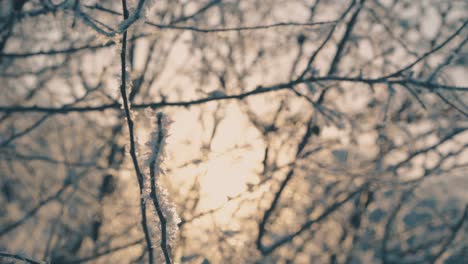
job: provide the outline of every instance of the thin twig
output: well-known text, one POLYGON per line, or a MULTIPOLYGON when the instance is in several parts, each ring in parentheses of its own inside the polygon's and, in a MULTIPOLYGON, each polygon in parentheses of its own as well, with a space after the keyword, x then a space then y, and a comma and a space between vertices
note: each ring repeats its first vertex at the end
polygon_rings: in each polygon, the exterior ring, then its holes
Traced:
POLYGON ((41 261, 37 261, 30 258, 18 255, 2 252, 0 252, 0 257, 10 258, 18 260, 29 263, 34 264, 43 264, 48 262, 41 261))
MULTIPOLYGON (((149 255, 149 262, 152 264, 154 263, 154 259, 149 229, 148 230, 146 211, 146 204, 143 195, 144 182, 144 178, 139 166, 137 156, 136 154, 135 139, 133 128, 134 124, 130 113, 130 109, 126 91, 126 54, 127 36, 127 32, 125 31, 122 36, 121 64, 121 79, 120 92, 122 97, 124 109, 125 114, 129 131, 130 153, 135 171, 136 173, 139 187, 140 199, 140 207, 142 216, 141 223, 144 233, 148 251, 149 255)), ((124 19, 127 19, 129 15, 128 10, 126 4, 126 0, 122 0, 123 12, 124 19)))
POLYGON ((461 32, 468 24, 468 20, 465 20, 463 24, 452 34, 444 41, 432 49, 428 51, 419 57, 414 61, 410 63, 406 66, 400 69, 395 72, 385 76, 381 78, 384 79, 388 79, 386 78, 396 77, 400 75, 404 72, 410 69, 417 64, 428 57, 436 52, 441 49, 449 43, 457 36, 459 36, 461 32))
MULTIPOLYGON (((214 97, 210 96, 202 98, 183 101, 178 101, 170 102, 166 101, 136 104, 131 105, 135 109, 139 109, 150 108, 155 109, 172 106, 180 106, 187 107, 207 103, 213 101, 217 101, 239 99, 244 99, 250 96, 290 89, 292 87, 303 83, 326 82, 345 82, 371 84, 397 84, 401 85, 410 84, 418 86, 432 91, 437 89, 453 91, 468 92, 468 87, 457 86, 453 85, 446 85, 438 83, 422 81, 409 78, 396 79, 392 80, 379 78, 372 79, 368 78, 356 77, 328 76, 322 77, 312 77, 274 85, 266 87, 258 87, 247 92, 237 94, 214 97)), ((44 112, 56 114, 65 114, 73 112, 86 112, 103 111, 109 109, 120 109, 120 104, 116 103, 111 103, 94 106, 58 107, 28 106, 0 106, 0 112, 11 113, 38 112, 44 112)))
POLYGON ((53 201, 59 198, 69 185, 63 185, 58 191, 41 201, 35 206, 27 212, 18 220, 3 227, 0 231, 0 237, 10 232, 16 228, 21 225, 34 215, 43 207, 53 201))
POLYGON ((191 31, 199 33, 212 33, 225 32, 236 31, 234 32, 242 31, 255 30, 275 28, 281 27, 304 26, 310 27, 324 25, 329 25, 336 24, 338 21, 330 21, 308 22, 280 22, 271 24, 254 26, 229 27, 225 28, 202 28, 191 26, 184 26, 170 25, 160 24, 148 21, 144 23, 150 25, 159 29, 176 30, 180 30, 191 31))

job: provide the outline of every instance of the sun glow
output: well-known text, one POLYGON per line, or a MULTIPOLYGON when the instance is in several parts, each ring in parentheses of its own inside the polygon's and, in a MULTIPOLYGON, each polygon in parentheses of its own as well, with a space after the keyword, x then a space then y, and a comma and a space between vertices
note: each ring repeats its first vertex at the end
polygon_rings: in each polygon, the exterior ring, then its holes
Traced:
POLYGON ((198 119, 197 111, 182 111, 172 117, 174 121, 168 141, 169 148, 172 152, 170 161, 176 164, 184 164, 198 156, 201 162, 190 166, 190 170, 183 169, 173 176, 178 176, 180 181, 185 183, 191 182, 189 174, 194 176, 199 174, 200 193, 200 199, 197 209, 201 211, 210 210, 225 205, 229 198, 245 192, 247 184, 257 181, 258 167, 261 162, 264 146, 258 132, 246 119, 239 108, 234 105, 230 105, 224 109, 224 115, 215 135, 211 142, 209 154, 205 157, 200 149, 204 146, 197 144, 187 144, 192 138, 210 138, 212 129, 208 128, 207 134, 202 133, 202 126, 195 130, 186 128, 191 126, 195 127, 200 126, 198 119))
POLYGON ((218 157, 220 158, 215 158, 207 162, 204 175, 201 179, 201 185, 203 196, 203 200, 206 202, 201 206, 209 208, 221 206, 223 204, 227 201, 229 197, 233 197, 244 191, 246 183, 251 172, 251 164, 250 164, 244 160, 236 161, 228 157, 218 157))

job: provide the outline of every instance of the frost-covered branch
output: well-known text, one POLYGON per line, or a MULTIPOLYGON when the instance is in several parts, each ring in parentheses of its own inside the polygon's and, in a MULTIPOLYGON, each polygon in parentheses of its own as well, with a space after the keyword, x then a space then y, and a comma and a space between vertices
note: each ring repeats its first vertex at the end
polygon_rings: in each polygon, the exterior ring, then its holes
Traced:
POLYGON ((147 162, 149 167, 150 189, 150 196, 156 211, 160 223, 161 239, 160 244, 166 264, 171 264, 170 249, 170 245, 174 243, 175 237, 178 227, 179 219, 175 210, 175 205, 169 201, 167 191, 163 188, 159 179, 163 172, 161 166, 161 164, 164 158, 164 147, 168 131, 169 119, 162 113, 158 113, 156 116, 156 129, 152 134, 151 139, 148 145, 150 149, 149 156, 147 162))

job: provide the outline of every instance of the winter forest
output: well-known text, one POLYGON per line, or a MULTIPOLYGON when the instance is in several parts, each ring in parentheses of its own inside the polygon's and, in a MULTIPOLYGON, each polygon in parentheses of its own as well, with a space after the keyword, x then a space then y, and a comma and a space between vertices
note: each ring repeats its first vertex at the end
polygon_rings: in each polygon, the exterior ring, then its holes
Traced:
POLYGON ((468 0, 0 0, 0 263, 64 263, 234 264, 253 263, 408 264, 413 263, 468 264, 468 0))

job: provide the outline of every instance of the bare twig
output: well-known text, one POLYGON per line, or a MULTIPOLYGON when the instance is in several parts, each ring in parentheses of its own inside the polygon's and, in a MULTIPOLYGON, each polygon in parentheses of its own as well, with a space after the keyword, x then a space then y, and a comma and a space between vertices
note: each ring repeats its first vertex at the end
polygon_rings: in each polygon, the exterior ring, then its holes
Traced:
MULTIPOLYGON (((152 247, 151 243, 150 232, 147 225, 146 204, 144 197, 143 191, 144 185, 144 178, 139 166, 137 157, 136 152, 134 130, 133 131, 134 124, 131 116, 129 103, 128 101, 126 89, 126 54, 127 36, 127 32, 125 31, 122 36, 122 48, 120 56, 121 58, 121 77, 120 92, 122 97, 125 115, 129 131, 130 153, 137 178, 139 187, 140 201, 140 207, 142 216, 141 223, 144 233, 148 251, 149 255, 149 260, 151 264, 154 263, 154 259, 152 247)), ((127 19, 129 15, 128 10, 126 4, 126 0, 122 0, 123 13, 124 19, 127 19)))

